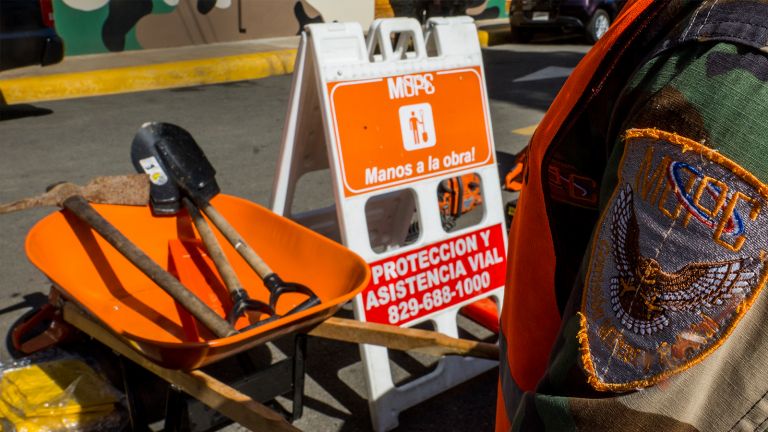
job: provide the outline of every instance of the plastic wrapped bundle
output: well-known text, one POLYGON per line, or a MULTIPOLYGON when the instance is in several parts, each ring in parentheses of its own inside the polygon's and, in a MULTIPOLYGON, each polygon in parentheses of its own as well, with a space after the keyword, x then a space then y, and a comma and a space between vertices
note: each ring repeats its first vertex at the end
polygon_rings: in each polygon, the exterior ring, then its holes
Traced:
POLYGON ((112 430, 119 429, 123 420, 116 408, 121 397, 120 393, 83 361, 71 358, 33 363, 28 362, 15 364, 3 369, 0 378, 0 412, 2 432, 46 432, 112 430))

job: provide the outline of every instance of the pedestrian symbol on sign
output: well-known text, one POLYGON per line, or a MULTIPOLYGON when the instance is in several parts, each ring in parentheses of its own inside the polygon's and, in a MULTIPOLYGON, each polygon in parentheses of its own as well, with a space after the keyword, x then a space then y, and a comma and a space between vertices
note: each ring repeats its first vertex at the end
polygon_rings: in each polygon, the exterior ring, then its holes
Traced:
POLYGON ((399 112, 402 136, 403 140, 404 148, 409 151, 427 148, 436 145, 435 129, 431 105, 428 103, 419 103, 421 104, 408 105, 400 107, 399 112))

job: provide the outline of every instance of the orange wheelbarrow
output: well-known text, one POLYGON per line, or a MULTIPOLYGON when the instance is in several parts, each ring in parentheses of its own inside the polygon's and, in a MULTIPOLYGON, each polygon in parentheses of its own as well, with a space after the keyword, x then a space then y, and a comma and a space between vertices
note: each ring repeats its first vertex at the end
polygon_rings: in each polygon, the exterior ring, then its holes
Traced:
MULTIPOLYGON (((33 264, 49 277, 66 298, 90 314, 152 362, 170 369, 191 370, 230 356, 283 335, 305 329, 328 318, 366 286, 369 278, 369 268, 361 258, 342 246, 248 201, 220 194, 212 202, 250 244, 263 251, 264 259, 286 277, 311 287, 322 302, 313 307, 224 338, 218 338, 201 326, 164 291, 85 224, 65 211, 51 214, 33 227, 27 236, 26 251, 33 264)), ((154 217, 148 207, 96 205, 96 210, 156 262, 163 266, 223 318, 232 305, 227 289, 196 235, 188 216, 154 217)), ((226 255, 251 298, 268 302, 268 293, 264 290, 260 279, 228 243, 220 239, 226 255)), ((304 300, 301 295, 288 293, 281 302, 278 314, 286 312, 304 300)), ((248 328, 257 317, 243 316, 235 324, 235 329, 248 328)))
MULTIPOLYGON (((275 413, 200 370, 204 366, 290 333, 307 333, 313 336, 355 343, 367 343, 435 355, 458 355, 498 358, 498 347, 486 343, 456 339, 435 332, 347 320, 331 317, 341 306, 360 292, 370 282, 369 266, 357 255, 340 245, 251 202, 221 193, 210 202, 263 257, 273 268, 287 279, 311 287, 321 302, 305 310, 287 314, 307 299, 305 294, 285 292, 274 313, 279 318, 254 326, 263 320, 256 311, 240 316, 234 324, 237 333, 219 338, 207 328, 199 324, 189 312, 84 222, 66 209, 49 215, 31 229, 26 240, 26 252, 33 264, 49 277, 62 298, 59 304, 64 320, 134 362, 235 421, 254 430, 296 430, 275 413)), ((149 206, 125 206, 102 204, 94 206, 95 210, 155 262, 162 266, 223 319, 232 308, 233 300, 213 261, 209 257, 187 213, 160 217, 153 216, 149 206)), ((261 279, 229 243, 219 238, 224 254, 239 277, 248 296, 257 301, 268 303, 270 292, 264 289, 261 279)))

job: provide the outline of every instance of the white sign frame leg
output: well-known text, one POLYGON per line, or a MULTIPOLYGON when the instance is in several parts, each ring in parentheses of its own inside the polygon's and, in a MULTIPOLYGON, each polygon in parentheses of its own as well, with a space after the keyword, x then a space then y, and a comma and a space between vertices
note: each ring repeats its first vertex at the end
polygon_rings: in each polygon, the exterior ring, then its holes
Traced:
MULTIPOLYGON (((481 55, 474 22, 468 17, 430 19, 426 41, 417 20, 400 18, 375 20, 366 41, 359 23, 311 24, 301 38, 271 202, 272 210, 341 242, 371 263, 405 252, 468 236, 489 237, 491 231, 498 234, 497 248, 505 254, 507 242, 498 174, 493 155, 494 151, 481 55), (347 180, 340 141, 334 100, 329 88, 333 83, 344 82, 364 85, 387 77, 421 73, 445 74, 467 73, 479 82, 477 95, 485 124, 479 124, 481 142, 478 147, 489 155, 475 164, 474 159, 465 165, 383 187, 364 189, 355 193, 347 180), (368 225, 377 223, 366 218, 366 205, 372 197, 405 189, 414 191, 416 208, 420 216, 421 233, 415 243, 392 252, 376 253, 371 246, 368 225), (438 185, 443 179, 476 173, 482 179, 485 213, 480 223, 471 227, 448 233, 443 230, 436 195, 438 185), (306 173, 330 167, 333 182, 335 206, 294 215, 290 213, 298 179, 306 173), (407 35, 394 46, 390 42, 392 34, 407 35)), ((362 344, 360 348, 368 388, 369 404, 374 429, 378 431, 390 430, 397 426, 399 413, 496 366, 497 362, 478 359, 447 357, 440 359, 435 370, 402 386, 394 385, 387 348, 362 344)), ((488 296, 502 303, 503 286, 494 282, 494 286, 462 301, 455 301, 438 312, 412 319, 402 325, 411 326, 430 320, 440 333, 458 338, 457 315, 460 307, 488 296)), ((366 320, 365 302, 361 295, 353 302, 356 319, 366 320)), ((505 262, 497 255, 495 265, 504 267, 505 262)), ((410 224, 409 218, 396 222, 410 224)))

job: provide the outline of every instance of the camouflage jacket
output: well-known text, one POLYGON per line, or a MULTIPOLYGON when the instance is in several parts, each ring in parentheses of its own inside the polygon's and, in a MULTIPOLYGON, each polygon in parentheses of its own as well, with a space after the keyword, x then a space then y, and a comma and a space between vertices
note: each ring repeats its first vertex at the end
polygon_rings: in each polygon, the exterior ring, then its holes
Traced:
POLYGON ((548 206, 558 262, 582 262, 581 266, 558 266, 555 278, 563 324, 545 375, 534 392, 514 394, 513 430, 658 431, 768 431, 768 293, 760 293, 768 277, 768 104, 768 0, 709 0, 701 2, 675 2, 679 18, 660 39, 647 42, 645 57, 628 80, 607 93, 613 102, 596 105, 569 129, 574 132, 551 150, 544 172, 550 172, 548 206), (581 200, 569 199, 555 173, 566 171, 581 174, 581 200))

